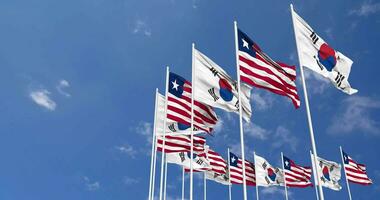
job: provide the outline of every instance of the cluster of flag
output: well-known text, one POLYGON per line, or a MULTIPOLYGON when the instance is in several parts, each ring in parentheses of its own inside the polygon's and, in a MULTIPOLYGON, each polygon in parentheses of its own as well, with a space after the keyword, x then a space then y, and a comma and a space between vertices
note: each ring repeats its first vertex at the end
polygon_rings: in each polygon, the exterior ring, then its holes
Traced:
MULTIPOLYGON (((243 138, 242 119, 249 122, 252 114, 250 95, 253 87, 261 88, 282 96, 288 97, 293 104, 295 108, 299 108, 301 103, 296 86, 296 67, 282 62, 275 61, 259 47, 259 45, 240 29, 235 25, 236 60, 238 80, 234 80, 223 68, 193 46, 192 55, 192 83, 181 76, 167 70, 166 87, 165 96, 156 92, 155 124, 152 151, 152 169, 155 169, 156 151, 162 152, 162 162, 178 164, 183 167, 184 172, 203 172, 206 178, 225 185, 240 184, 251 186, 277 186, 305 188, 313 186, 311 179, 313 171, 315 185, 326 187, 335 190, 340 190, 341 164, 318 157, 314 148, 311 156, 312 166, 302 166, 282 154, 282 167, 274 167, 264 158, 255 154, 253 163, 245 158, 243 144, 241 158, 228 150, 228 157, 227 162, 222 156, 207 145, 205 138, 195 134, 202 133, 212 134, 219 119, 213 108, 223 109, 228 112, 234 112, 240 115, 241 138, 243 138)), ((301 68, 306 67, 329 79, 336 88, 348 94, 354 94, 358 90, 351 88, 348 79, 353 61, 332 48, 292 9, 292 16, 295 35, 301 68)), ((372 183, 367 175, 365 166, 356 162, 341 150, 345 174, 349 182, 367 185, 372 183)), ((149 199, 153 199, 154 183, 151 178, 149 199)), ((313 146, 315 145, 313 135, 311 134, 313 146)), ((190 189, 190 199, 192 199, 192 189, 190 189)), ((161 187, 163 182, 161 168, 161 187)), ((160 190, 160 200, 162 195, 160 190)))

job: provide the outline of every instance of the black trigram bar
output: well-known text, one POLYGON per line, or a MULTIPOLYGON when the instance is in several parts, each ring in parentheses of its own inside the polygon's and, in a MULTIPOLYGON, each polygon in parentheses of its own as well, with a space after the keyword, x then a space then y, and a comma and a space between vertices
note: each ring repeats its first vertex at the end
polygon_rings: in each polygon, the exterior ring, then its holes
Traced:
POLYGON ((310 36, 310 37, 312 40, 315 45, 316 43, 319 39, 319 37, 314 33, 316 32, 312 32, 310 36))
POLYGON ((338 73, 335 79, 337 86, 340 87, 341 85, 341 84, 345 78, 345 76, 338 72, 338 73))
POLYGON ((220 98, 215 94, 215 88, 210 88, 208 91, 211 96, 214 100, 215 101, 216 101, 220 98))
POLYGON ((214 67, 211 67, 210 70, 214 75, 215 77, 218 73, 218 72, 214 67))

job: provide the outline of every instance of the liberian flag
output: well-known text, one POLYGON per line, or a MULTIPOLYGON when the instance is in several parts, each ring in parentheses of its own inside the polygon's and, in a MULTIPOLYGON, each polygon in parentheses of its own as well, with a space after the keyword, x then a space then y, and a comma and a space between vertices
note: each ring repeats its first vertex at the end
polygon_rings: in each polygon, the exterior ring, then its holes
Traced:
MULTIPOLYGON (((243 184, 243 168, 242 170, 243 165, 243 161, 239 157, 234 154, 230 152, 229 159, 229 165, 230 169, 229 170, 231 182, 233 184, 243 184)), ((255 170, 255 166, 253 163, 246 160, 245 163, 245 171, 246 181, 246 185, 255 186, 256 184, 255 170)))
MULTIPOLYGON (((191 152, 191 142, 190 135, 177 135, 173 136, 169 135, 165 135, 165 153, 187 152, 191 152)), ((205 138, 198 136, 194 135, 193 138, 193 151, 196 152, 203 152, 204 150, 205 138)), ((161 152, 162 152, 163 146, 163 136, 156 136, 157 138, 157 150, 161 152)))
MULTIPOLYGON (((169 122, 173 121, 178 123, 178 128, 183 131, 189 129, 191 126, 191 83, 182 77, 174 73, 170 72, 169 77, 167 111, 167 117, 169 122)), ((198 101, 194 100, 194 125, 195 131, 200 130, 209 133, 212 131, 217 122, 217 116, 213 109, 209 106, 201 103, 198 101)))
POLYGON ((364 185, 368 185, 372 184, 372 181, 368 176, 366 172, 366 166, 362 164, 360 164, 355 161, 346 153, 342 151, 343 155, 344 165, 346 176, 348 181, 354 183, 364 185))
POLYGON ((304 167, 297 165, 294 161, 290 159, 285 156, 283 156, 283 161, 285 181, 286 181, 286 186, 291 187, 299 187, 304 188, 302 187, 314 186, 311 182, 311 175, 312 171, 311 167, 304 167))
POLYGON ((300 105, 300 100, 298 95, 296 86, 295 82, 296 78, 296 71, 295 66, 289 66, 280 62, 276 62, 274 61, 260 49, 260 47, 255 43, 244 33, 238 29, 238 60, 240 71, 240 75, 241 81, 255 87, 262 88, 283 96, 286 96, 290 98, 297 109, 300 105))

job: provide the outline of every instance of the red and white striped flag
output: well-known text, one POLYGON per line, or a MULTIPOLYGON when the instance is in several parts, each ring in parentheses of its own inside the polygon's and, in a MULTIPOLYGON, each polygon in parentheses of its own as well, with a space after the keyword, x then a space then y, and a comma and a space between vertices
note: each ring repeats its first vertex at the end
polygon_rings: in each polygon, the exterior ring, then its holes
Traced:
MULTIPOLYGON (((231 182, 233 184, 243 184, 243 180, 242 159, 230 152, 229 159, 229 164, 230 170, 229 170, 231 182)), ((247 185, 254 186, 256 185, 255 168, 254 164, 253 163, 246 160, 245 163, 245 167, 246 183, 247 185)))
MULTIPOLYGON (((188 130, 191 126, 191 91, 192 93, 191 83, 182 77, 176 74, 170 72, 169 77, 167 111, 167 117, 169 122, 173 121, 178 123, 178 127, 179 131, 188 130)), ((217 122, 217 116, 212 107, 206 105, 194 100, 194 129, 209 133, 212 131, 217 122)), ((171 128, 176 128, 174 127, 168 127, 171 128)))
POLYGON ((344 165, 346 176, 348 181, 354 183, 364 185, 368 185, 372 184, 372 181, 368 176, 366 172, 366 166, 362 164, 355 162, 349 155, 342 151, 343 155, 344 165))
MULTIPOLYGON (((187 152, 191 152, 191 144, 190 135, 177 135, 173 136, 167 135, 165 137, 165 153, 187 152)), ((194 152, 203 152, 204 150, 204 145, 206 141, 204 137, 194 135, 193 138, 193 148, 194 152)), ((162 152, 163 142, 163 136, 157 136, 157 150, 161 152, 162 152)))
POLYGON ((312 170, 311 167, 304 167, 297 165, 294 161, 290 159, 283 155, 283 159, 284 163, 283 162, 284 170, 284 174, 286 182, 286 186, 289 187, 299 187, 303 188, 304 187, 313 186, 311 179, 312 170))
POLYGON ((289 97, 292 101, 295 107, 299 109, 300 101, 295 83, 296 77, 296 73, 295 66, 289 66, 285 64, 278 62, 273 61, 270 57, 263 52, 258 45, 251 40, 247 35, 240 30, 238 30, 238 58, 240 71, 240 75, 241 81, 253 86, 266 89, 272 92, 280 95, 289 97))

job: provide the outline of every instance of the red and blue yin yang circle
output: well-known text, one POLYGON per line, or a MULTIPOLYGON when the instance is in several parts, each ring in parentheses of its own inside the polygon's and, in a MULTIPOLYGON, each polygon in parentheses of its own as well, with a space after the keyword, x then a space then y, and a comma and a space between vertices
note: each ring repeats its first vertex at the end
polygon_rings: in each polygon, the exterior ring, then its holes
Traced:
POLYGON ((219 88, 220 88, 219 92, 222 99, 227 102, 231 101, 233 98, 232 87, 229 82, 225 79, 220 78, 219 81, 219 88))
POLYGON ((330 175, 329 170, 327 166, 324 166, 322 171, 323 177, 329 181, 330 181, 330 175))
POLYGON ((329 71, 331 71, 335 66, 337 62, 337 60, 335 54, 335 50, 332 48, 326 43, 325 43, 321 45, 319 50, 318 53, 318 58, 320 63, 329 71))
POLYGON ((277 180, 276 179, 276 174, 272 168, 268 168, 267 171, 268 177, 273 181, 277 180))
POLYGON ((177 125, 179 130, 182 131, 189 129, 191 126, 187 124, 185 124, 178 122, 177 125))

